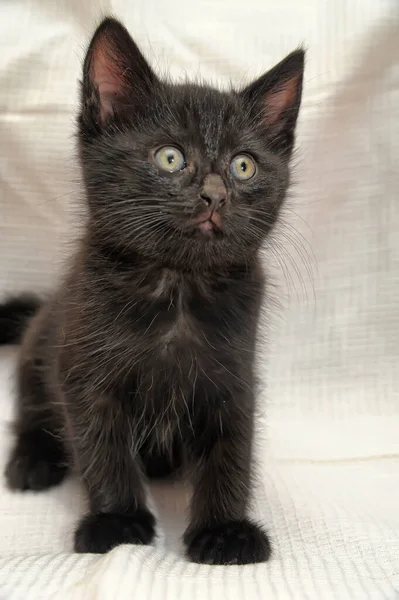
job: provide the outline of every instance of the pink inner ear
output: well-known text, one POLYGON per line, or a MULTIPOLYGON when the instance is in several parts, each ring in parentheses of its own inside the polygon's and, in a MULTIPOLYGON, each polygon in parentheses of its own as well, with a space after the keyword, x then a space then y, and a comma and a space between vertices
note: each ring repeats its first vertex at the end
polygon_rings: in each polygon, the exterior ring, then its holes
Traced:
POLYGON ((93 84, 98 90, 100 101, 100 117, 103 123, 108 116, 113 115, 113 105, 115 105, 122 94, 122 76, 119 67, 107 53, 107 49, 100 44, 94 48, 92 58, 91 76, 93 84))
POLYGON ((272 125, 276 123, 282 115, 282 113, 288 109, 294 104, 298 90, 298 84, 299 74, 291 79, 286 81, 279 87, 268 94, 266 100, 266 109, 265 120, 267 125, 272 125))

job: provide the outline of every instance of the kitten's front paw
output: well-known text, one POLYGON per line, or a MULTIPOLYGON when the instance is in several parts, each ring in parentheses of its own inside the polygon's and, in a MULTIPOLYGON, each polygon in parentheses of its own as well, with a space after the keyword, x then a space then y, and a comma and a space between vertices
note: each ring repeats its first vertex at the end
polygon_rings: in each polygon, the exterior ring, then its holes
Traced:
POLYGON ((31 433, 19 436, 8 463, 5 471, 5 475, 9 489, 24 491, 27 490, 40 491, 59 484, 66 476, 68 470, 66 462, 66 456, 59 441, 54 437, 44 431, 39 430, 31 433))
POLYGON ((205 528, 185 534, 184 540, 187 546, 187 556, 192 562, 219 565, 241 565, 267 561, 271 553, 271 547, 265 532, 258 526, 247 520, 242 520, 205 528))
POLYGON ((79 553, 106 553, 114 547, 123 544, 136 544, 145 545, 151 542, 155 534, 155 519, 151 513, 145 509, 141 509, 131 513, 115 514, 103 513, 88 515, 82 519, 75 534, 75 551, 79 553))

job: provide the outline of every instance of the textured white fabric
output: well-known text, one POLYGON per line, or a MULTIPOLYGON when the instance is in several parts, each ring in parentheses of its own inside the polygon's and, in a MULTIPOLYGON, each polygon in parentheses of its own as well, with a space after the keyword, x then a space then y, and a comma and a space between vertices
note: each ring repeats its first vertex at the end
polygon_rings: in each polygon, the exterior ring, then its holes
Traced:
MULTIPOLYGON (((399 20, 397 0, 280 0, 214 0, 162 2, 155 0, 25 0, 2 0, 0 6, 0 293, 52 287, 68 247, 70 212, 79 204, 78 173, 74 157, 73 120, 77 104, 77 84, 84 47, 101 14, 111 11, 123 19, 153 64, 177 78, 186 73, 222 82, 243 82, 265 70, 302 42, 309 48, 303 106, 299 128, 296 182, 274 246, 264 256, 275 275, 268 350, 260 349, 259 370, 268 386, 261 389, 258 450, 259 473, 253 512, 267 526, 274 544, 274 558, 266 565, 221 568, 193 565, 184 561, 179 537, 183 529, 187 489, 162 485, 152 489, 161 531, 154 548, 119 547, 105 557, 72 555, 72 529, 86 505, 78 482, 71 480, 46 494, 13 494, 0 486, 0 598, 147 599, 338 599, 390 599, 399 598, 399 339, 399 20)), ((8 425, 13 411, 12 373, 15 357, 8 349, 0 351, 0 466, 2 470, 11 441, 8 425)))

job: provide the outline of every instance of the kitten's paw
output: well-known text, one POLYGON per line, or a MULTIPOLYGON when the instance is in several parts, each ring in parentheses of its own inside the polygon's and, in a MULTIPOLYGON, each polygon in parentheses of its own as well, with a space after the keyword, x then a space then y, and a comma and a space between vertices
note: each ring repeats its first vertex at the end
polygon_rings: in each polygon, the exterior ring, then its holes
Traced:
POLYGON ((247 520, 242 520, 205 528, 185 534, 184 540, 187 546, 187 555, 191 562, 219 565, 239 565, 263 562, 269 559, 271 552, 270 543, 264 531, 258 526, 247 520))
POLYGON ((65 454, 62 448, 60 441, 47 432, 39 430, 28 434, 20 435, 6 468, 5 475, 9 488, 22 491, 28 490, 39 491, 59 484, 65 477, 68 469, 65 454))
POLYGON ((88 515, 82 519, 75 534, 75 551, 81 553, 106 553, 114 547, 123 544, 134 544, 147 545, 153 540, 155 533, 155 518, 149 511, 142 509, 131 513, 118 514, 102 513, 88 515))

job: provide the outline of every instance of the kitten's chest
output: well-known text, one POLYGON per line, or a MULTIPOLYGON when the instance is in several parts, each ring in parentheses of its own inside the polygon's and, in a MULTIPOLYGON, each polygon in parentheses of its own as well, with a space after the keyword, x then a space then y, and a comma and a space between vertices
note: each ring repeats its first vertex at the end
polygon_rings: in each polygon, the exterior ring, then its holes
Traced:
POLYGON ((192 291, 188 285, 178 280, 176 281, 174 277, 165 275, 163 279, 161 279, 157 290, 163 299, 170 299, 167 308, 164 303, 163 311, 160 311, 159 318, 158 327, 155 338, 156 350, 157 355, 162 359, 168 361, 168 359, 177 359, 182 360, 193 352, 198 353, 203 346, 204 332, 198 317, 191 308, 190 303, 192 295, 192 291))
POLYGON ((246 342, 246 331, 250 329, 250 319, 253 313, 249 305, 256 296, 240 281, 236 282, 233 278, 221 277, 214 274, 197 274, 189 276, 165 268, 153 277, 146 287, 143 304, 136 303, 135 312, 131 320, 138 342, 136 346, 142 356, 147 356, 150 365, 169 366, 185 374, 186 368, 191 369, 196 362, 201 368, 212 363, 212 355, 220 360, 228 352, 246 342))
POLYGON ((196 329, 188 315, 181 312, 177 316, 174 322, 169 325, 161 334, 158 341, 157 346, 158 353, 165 358, 185 352, 200 346, 200 337, 198 327, 196 329))

